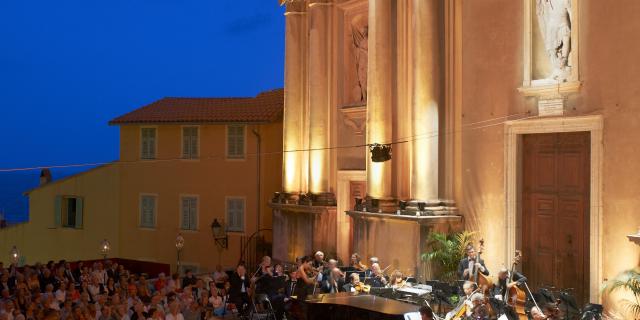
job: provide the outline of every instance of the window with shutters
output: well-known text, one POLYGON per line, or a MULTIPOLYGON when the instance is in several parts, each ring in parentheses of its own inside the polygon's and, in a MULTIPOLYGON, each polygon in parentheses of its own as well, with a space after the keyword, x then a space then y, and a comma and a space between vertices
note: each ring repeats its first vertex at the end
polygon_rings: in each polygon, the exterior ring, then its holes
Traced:
POLYGON ((141 128, 141 159, 156 159, 156 151, 157 141, 156 132, 156 128, 141 128))
POLYGON ((227 197, 226 200, 227 201, 226 206, 227 211, 226 215, 227 227, 227 231, 232 232, 244 232, 245 206, 245 198, 241 197, 227 197))
POLYGON ((197 231, 198 209, 198 198, 194 196, 182 196, 181 199, 181 220, 180 225, 182 230, 190 230, 197 231))
POLYGON ((156 224, 157 208, 157 196, 153 195, 142 195, 140 198, 140 221, 139 226, 143 228, 155 228, 156 224))
POLYGON ((198 127, 182 127, 182 159, 197 159, 199 155, 199 141, 198 137, 199 129, 198 127))
POLYGON ((55 202, 55 227, 76 228, 82 228, 83 224, 83 214, 84 200, 82 197, 70 196, 57 196, 55 202))
POLYGON ((227 159, 245 159, 245 125, 227 125, 227 159))

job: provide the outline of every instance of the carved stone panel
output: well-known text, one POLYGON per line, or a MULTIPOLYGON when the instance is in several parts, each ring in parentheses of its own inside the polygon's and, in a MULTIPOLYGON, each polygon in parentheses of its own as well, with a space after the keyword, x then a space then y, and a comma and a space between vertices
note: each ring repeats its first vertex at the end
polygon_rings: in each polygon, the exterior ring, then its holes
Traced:
POLYGON ((342 105, 362 105, 366 104, 367 98, 367 76, 368 54, 368 2, 365 0, 351 0, 338 5, 342 12, 342 21, 340 34, 342 35, 342 53, 340 70, 339 75, 341 78, 343 86, 342 91, 342 105))

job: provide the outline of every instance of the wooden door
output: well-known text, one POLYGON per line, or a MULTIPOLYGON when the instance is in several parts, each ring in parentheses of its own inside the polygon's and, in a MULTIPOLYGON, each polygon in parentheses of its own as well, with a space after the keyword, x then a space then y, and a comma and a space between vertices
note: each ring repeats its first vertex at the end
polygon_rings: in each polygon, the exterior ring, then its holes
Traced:
POLYGON ((589 262, 590 142, 589 132, 578 132, 574 133, 557 133, 524 135, 523 140, 522 204, 523 246, 524 253, 523 270, 533 290, 541 286, 553 286, 559 289, 574 288, 573 293, 580 305, 588 300, 589 262))

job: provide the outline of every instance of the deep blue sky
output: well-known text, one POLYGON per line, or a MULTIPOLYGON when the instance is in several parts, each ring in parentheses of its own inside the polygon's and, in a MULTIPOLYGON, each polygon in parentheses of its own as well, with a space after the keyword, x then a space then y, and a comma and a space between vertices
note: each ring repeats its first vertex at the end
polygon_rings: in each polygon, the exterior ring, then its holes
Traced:
POLYGON ((107 120, 166 96, 239 96, 254 95, 264 90, 283 86, 284 42, 284 11, 275 0, 57 0, 1 0, 0 5, 0 168, 73 163, 110 161, 117 158, 118 128, 107 126, 107 120))
MULTIPOLYGON (((111 161, 118 157, 118 129, 107 125, 110 119, 166 96, 252 96, 261 91, 283 86, 284 44, 284 11, 275 0, 57 0, 0 0, 0 169, 8 168, 111 161)), ((16 178, 0 172, 0 184, 15 184, 16 178)), ((19 191, 9 198, 18 198, 19 191)))

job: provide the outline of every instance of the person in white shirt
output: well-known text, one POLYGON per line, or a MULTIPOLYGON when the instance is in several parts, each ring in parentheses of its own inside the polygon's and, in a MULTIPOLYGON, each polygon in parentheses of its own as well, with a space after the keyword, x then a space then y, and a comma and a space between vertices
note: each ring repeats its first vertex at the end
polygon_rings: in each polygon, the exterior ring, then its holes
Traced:
POLYGON ((64 282, 63 281, 60 285, 59 289, 55 292, 55 299, 60 303, 64 303, 66 298, 66 283, 64 282))
POLYGON ((182 314, 179 309, 179 304, 177 301, 173 301, 169 306, 169 312, 165 315, 165 320, 184 320, 184 318, 182 314))

